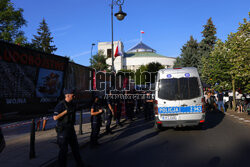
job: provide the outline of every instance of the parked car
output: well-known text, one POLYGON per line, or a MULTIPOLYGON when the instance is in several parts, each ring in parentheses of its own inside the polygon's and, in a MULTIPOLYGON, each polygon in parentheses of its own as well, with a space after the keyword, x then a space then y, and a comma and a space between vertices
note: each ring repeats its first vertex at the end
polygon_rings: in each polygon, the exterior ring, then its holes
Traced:
POLYGON ((0 154, 2 152, 5 146, 5 142, 4 137, 0 126, 0 154))

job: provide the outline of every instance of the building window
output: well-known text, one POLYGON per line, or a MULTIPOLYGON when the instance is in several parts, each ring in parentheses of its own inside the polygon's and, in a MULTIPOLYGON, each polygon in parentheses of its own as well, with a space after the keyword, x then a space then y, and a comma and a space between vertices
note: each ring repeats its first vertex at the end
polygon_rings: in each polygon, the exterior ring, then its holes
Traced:
POLYGON ((107 49, 107 58, 111 58, 111 55, 112 49, 107 49))

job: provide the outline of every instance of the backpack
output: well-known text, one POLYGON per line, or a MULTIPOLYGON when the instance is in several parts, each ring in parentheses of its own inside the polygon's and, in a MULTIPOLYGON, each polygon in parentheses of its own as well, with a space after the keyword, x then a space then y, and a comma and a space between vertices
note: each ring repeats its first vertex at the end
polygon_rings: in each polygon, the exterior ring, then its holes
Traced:
POLYGON ((208 100, 209 104, 211 105, 215 103, 215 97, 214 96, 210 96, 210 98, 208 100))

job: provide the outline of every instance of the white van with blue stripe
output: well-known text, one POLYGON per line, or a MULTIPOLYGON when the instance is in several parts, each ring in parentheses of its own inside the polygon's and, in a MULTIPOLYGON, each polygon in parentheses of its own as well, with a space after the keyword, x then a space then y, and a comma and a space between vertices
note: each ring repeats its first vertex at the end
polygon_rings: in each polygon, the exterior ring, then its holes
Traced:
POLYGON ((163 69, 158 71, 155 89, 155 104, 154 108, 155 114, 155 124, 156 128, 160 129, 162 127, 177 127, 190 126, 201 125, 205 120, 205 110, 204 105, 203 90, 199 75, 197 69, 193 67, 185 67, 183 68, 163 69))

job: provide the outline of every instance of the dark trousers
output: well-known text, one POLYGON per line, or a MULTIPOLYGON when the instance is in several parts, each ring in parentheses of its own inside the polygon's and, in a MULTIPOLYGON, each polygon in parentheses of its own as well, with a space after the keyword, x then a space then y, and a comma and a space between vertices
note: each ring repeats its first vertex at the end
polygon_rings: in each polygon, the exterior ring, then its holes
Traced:
POLYGON ((111 130, 110 127, 112 119, 112 113, 108 108, 106 115, 106 121, 107 119, 106 126, 106 131, 110 132, 109 131, 111 130))
POLYGON ((153 107, 151 103, 145 103, 145 108, 144 113, 145 119, 149 119, 153 114, 152 110, 153 112, 153 107))
POLYGON ((68 127, 64 129, 60 132, 57 133, 57 141, 60 149, 58 159, 58 163, 59 167, 63 167, 67 166, 67 159, 68 145, 70 145, 72 152, 78 166, 84 166, 80 156, 79 147, 76 134, 73 125, 72 127, 68 127))
POLYGON ((231 96, 229 96, 229 106, 231 110, 232 108, 233 97, 231 96))
POLYGON ((122 110, 120 106, 117 106, 116 119, 116 124, 120 124, 121 113, 121 109, 122 110))
POLYGON ((96 144, 97 143, 98 137, 100 130, 100 126, 101 122, 93 121, 91 123, 91 129, 92 129, 90 138, 91 142, 91 143, 96 144))
POLYGON ((133 104, 131 103, 126 103, 126 108, 125 106, 126 112, 126 116, 127 118, 132 120, 133 116, 133 104))

